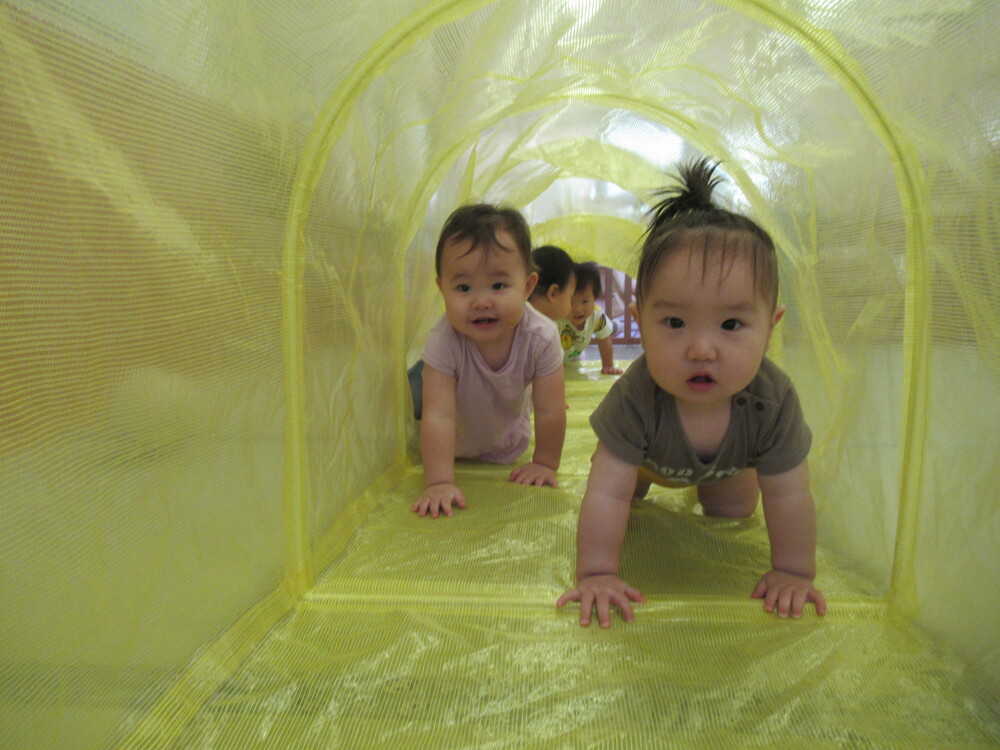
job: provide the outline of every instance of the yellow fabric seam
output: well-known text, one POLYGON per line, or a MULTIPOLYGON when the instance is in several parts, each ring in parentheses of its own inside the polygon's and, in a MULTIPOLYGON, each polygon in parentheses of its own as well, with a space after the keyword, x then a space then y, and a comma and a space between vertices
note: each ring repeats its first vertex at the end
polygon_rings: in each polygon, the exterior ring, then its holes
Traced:
POLYGON ((120 750, 171 746, 208 699, 228 680, 257 644, 276 623, 294 609, 298 596, 286 580, 249 610, 225 633, 202 651, 170 689, 144 717, 132 733, 119 746, 120 750))
POLYGON ((415 16, 411 16, 385 34, 328 100, 318 117, 316 126, 308 138, 297 168, 284 236, 282 267, 282 316, 285 377, 286 437, 284 504, 287 551, 286 576, 293 590, 301 594, 314 584, 308 529, 308 463, 305 434, 306 417, 302 306, 302 281, 305 253, 303 230, 308 216, 308 206, 330 151, 346 105, 380 68, 414 44, 437 25, 432 22, 454 8, 483 4, 451 1, 431 6, 415 16))
MULTIPOLYGON (((328 611, 340 609, 346 604, 384 610, 419 608, 439 609, 444 604, 451 611, 466 609, 479 611, 499 609, 507 610, 503 616, 516 616, 521 613, 537 619, 541 612, 556 612, 555 601, 561 591, 551 590, 531 599, 520 596, 464 596, 446 592, 440 594, 398 595, 394 593, 390 599, 384 592, 365 594, 310 594, 299 604, 301 610, 328 611)), ((682 598, 649 599, 642 604, 639 611, 641 619, 706 619, 744 622, 748 614, 760 611, 763 617, 774 618, 773 614, 764 614, 761 602, 754 600, 735 600, 731 598, 686 595, 682 598)), ((827 615, 819 616, 809 612, 805 618, 831 622, 854 621, 860 619, 882 619, 891 616, 891 604, 883 599, 860 599, 854 600, 837 599, 835 608, 827 615)), ((578 609, 569 606, 565 611, 576 617, 580 614, 578 609)))
MULTIPOLYGON (((385 492, 402 477, 408 466, 406 460, 402 458, 380 475, 365 491, 361 496, 351 503, 315 546, 314 554, 312 562, 314 569, 324 571, 343 550, 354 530, 358 528, 368 514, 377 504, 385 492)), ((314 595, 310 592, 304 592, 306 598, 314 595)))

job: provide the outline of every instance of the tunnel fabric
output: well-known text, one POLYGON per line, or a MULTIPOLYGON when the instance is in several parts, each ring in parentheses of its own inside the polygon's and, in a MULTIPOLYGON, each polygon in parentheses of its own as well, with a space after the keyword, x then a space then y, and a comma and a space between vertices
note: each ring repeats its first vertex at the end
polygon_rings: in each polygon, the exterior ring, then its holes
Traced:
POLYGON ((423 487, 420 467, 414 467, 383 495, 380 505, 355 532, 343 555, 327 570, 290 618, 280 624, 204 707, 177 742, 180 747, 202 747, 221 737, 227 747, 245 747, 265 736, 272 746, 405 747, 891 747, 992 747, 1000 736, 985 695, 965 685, 969 671, 917 630, 898 620, 872 589, 822 555, 820 584, 832 601, 830 614, 819 618, 811 609, 800 622, 779 621, 748 596, 758 576, 770 566, 763 518, 711 519, 695 512, 689 492, 664 490, 634 508, 622 557, 623 575, 648 597, 630 626, 617 618, 610 630, 580 628, 575 604, 557 612, 553 603, 573 576, 575 524, 595 439, 585 419, 610 385, 597 360, 570 369, 567 390, 571 431, 558 489, 520 487, 505 480, 510 469, 480 462, 459 462, 456 478, 468 495, 469 507, 446 519, 419 518, 408 509, 423 487))
MULTIPOLYGON (((409 731, 428 746, 513 745, 532 735, 540 747, 581 744, 555 728, 588 710, 626 711, 639 728, 632 738, 590 725, 593 746, 670 745, 672 733, 716 747, 777 737, 793 742, 909 747, 913 744, 995 745, 1000 689, 1000 544, 994 428, 1000 415, 1000 264, 996 264, 998 73, 1000 5, 986 0, 839 2, 804 0, 407 1, 271 4, 210 0, 156 2, 13 0, 0 8, 0 463, 0 746, 24 747, 268 746, 279 735, 293 746, 388 744, 409 731), (547 603, 572 577, 572 521, 593 439, 582 423, 570 432, 565 485, 538 509, 514 487, 460 519, 453 536, 397 513, 418 477, 406 373, 441 307, 432 278, 435 236, 448 212, 466 200, 505 201, 524 210, 537 241, 629 271, 652 193, 676 163, 705 154, 722 159, 727 201, 765 226, 779 244, 784 316, 770 354, 794 379, 815 438, 810 460, 832 616, 787 630, 741 600, 736 568, 761 556, 759 526, 715 528, 669 500, 637 511, 636 572, 652 601, 635 630, 581 631, 547 603), (421 553, 444 549, 464 558, 444 572, 415 571, 421 553), (709 574, 694 539, 734 555, 728 568, 709 574), (603 675, 592 687, 558 670, 577 658, 603 675), (798 679, 776 673, 786 657, 811 665, 798 679), (906 714, 878 701, 903 694, 906 714), (366 713, 351 700, 379 694, 366 713)), ((490 496, 496 475, 466 466, 476 492, 490 496)))

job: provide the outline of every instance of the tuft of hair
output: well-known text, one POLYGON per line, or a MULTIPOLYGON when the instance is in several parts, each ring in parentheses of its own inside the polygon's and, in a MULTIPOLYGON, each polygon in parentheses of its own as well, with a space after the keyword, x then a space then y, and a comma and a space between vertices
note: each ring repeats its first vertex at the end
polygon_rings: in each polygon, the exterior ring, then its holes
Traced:
POLYGON ((602 284, 600 270, 595 262, 584 262, 576 265, 577 290, 590 289, 595 299, 600 297, 602 290, 602 284))
POLYGON ((533 295, 545 295, 554 283, 561 289, 565 288, 575 271, 575 265, 572 259, 566 251, 554 245, 546 245, 535 249, 532 253, 532 260, 539 276, 533 295))
POLYGON ((713 191, 723 179, 715 174, 720 164, 704 158, 680 167, 676 185, 657 191, 655 195, 664 197, 650 211, 652 217, 643 242, 636 278, 636 298, 639 305, 648 290, 654 274, 662 262, 676 251, 684 249, 697 250, 702 253, 703 274, 718 264, 724 267, 736 258, 744 258, 751 263, 758 294, 774 308, 777 304, 778 286, 777 260, 774 244, 769 234, 749 218, 718 206, 713 199, 713 191))
POLYGON ((707 158, 703 158, 680 168, 679 172, 680 184, 657 191, 653 194, 664 198, 652 208, 653 217, 649 232, 654 231, 659 226, 669 223, 684 212, 710 211, 716 208, 711 196, 715 188, 723 179, 715 174, 719 166, 718 162, 713 163, 707 158))
POLYGON ((463 205, 452 212, 443 227, 436 246, 435 265, 436 274, 440 278, 442 252, 448 242, 462 242, 468 239, 472 241, 469 252, 482 248, 488 251, 496 248, 519 253, 529 275, 535 270, 532 262, 530 230, 526 221, 519 211, 511 207, 484 203, 463 205), (514 241, 515 247, 509 247, 500 242, 498 234, 502 231, 506 231, 514 241))

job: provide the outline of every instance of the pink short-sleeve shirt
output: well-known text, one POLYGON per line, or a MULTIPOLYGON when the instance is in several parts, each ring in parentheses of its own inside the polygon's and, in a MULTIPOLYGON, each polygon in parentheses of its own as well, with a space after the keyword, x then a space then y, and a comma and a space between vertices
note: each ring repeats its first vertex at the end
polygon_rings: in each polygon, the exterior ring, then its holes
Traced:
POLYGON ((456 378, 456 457, 475 458, 496 463, 511 463, 524 452, 530 441, 531 388, 534 379, 548 375, 562 367, 563 354, 557 329, 553 321, 526 304, 524 316, 515 330, 511 353, 506 363, 498 371, 490 368, 473 342, 455 331, 444 315, 429 332, 422 355, 425 365, 456 378))

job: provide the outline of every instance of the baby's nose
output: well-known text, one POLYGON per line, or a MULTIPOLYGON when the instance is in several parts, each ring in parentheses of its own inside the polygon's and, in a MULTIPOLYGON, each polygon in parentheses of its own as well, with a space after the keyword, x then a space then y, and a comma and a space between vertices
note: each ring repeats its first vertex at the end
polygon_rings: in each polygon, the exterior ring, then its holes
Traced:
POLYGON ((692 340, 688 349, 688 358, 692 360, 697 360, 702 361, 715 359, 716 351, 714 344, 708 336, 695 336, 692 340))

